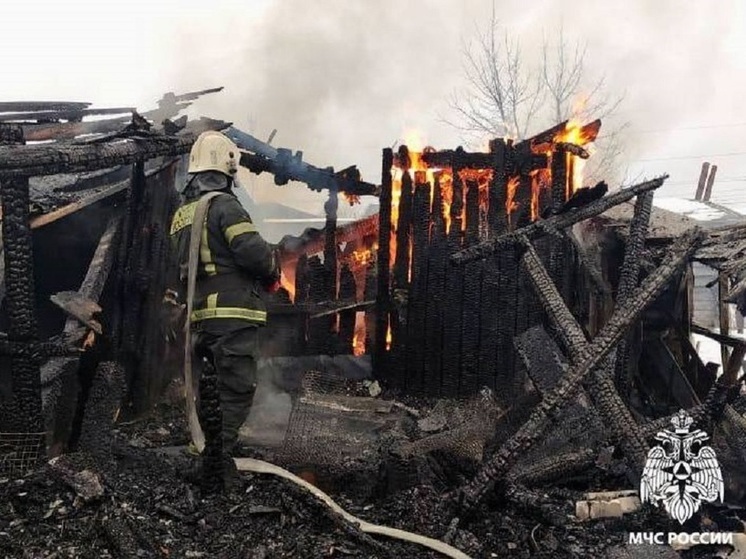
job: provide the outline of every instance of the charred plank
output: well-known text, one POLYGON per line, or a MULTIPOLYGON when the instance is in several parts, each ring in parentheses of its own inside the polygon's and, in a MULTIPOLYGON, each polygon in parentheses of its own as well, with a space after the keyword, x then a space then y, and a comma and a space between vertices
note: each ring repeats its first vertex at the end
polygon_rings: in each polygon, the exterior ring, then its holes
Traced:
POLYGON ((588 347, 581 360, 563 378, 552 391, 545 396, 518 431, 486 462, 474 479, 460 489, 459 496, 463 507, 467 513, 482 500, 494 482, 512 466, 520 454, 526 452, 546 431, 558 410, 567 402, 582 381, 611 351, 642 312, 663 290, 667 284, 694 253, 703 236, 699 229, 694 229, 678 239, 659 268, 647 278, 622 307, 618 308, 599 334, 588 347))
POLYGON ((658 178, 612 193, 588 205, 570 212, 532 223, 518 231, 502 235, 495 239, 486 241, 462 250, 451 256, 451 261, 456 264, 462 265, 468 262, 484 258, 489 255, 517 242, 519 233, 531 240, 564 229, 579 222, 601 214, 610 208, 627 201, 641 193, 659 188, 669 176, 664 175, 658 178))

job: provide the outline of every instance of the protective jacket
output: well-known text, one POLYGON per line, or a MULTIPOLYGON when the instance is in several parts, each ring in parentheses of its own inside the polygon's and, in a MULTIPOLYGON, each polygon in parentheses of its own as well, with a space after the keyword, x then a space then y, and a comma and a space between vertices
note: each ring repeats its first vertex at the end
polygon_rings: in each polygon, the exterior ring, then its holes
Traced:
MULTIPOLYGON (((279 281, 279 269, 271 246, 260 236, 246 211, 232 194, 222 193, 211 201, 201 236, 199 265, 197 273, 196 290, 191 321, 195 328, 218 335, 250 326, 265 325, 267 318, 266 307, 260 295, 263 286, 279 281)), ((187 279, 189 246, 192 222, 199 198, 188 200, 176 211, 171 224, 170 235, 173 243, 183 294, 187 279)))

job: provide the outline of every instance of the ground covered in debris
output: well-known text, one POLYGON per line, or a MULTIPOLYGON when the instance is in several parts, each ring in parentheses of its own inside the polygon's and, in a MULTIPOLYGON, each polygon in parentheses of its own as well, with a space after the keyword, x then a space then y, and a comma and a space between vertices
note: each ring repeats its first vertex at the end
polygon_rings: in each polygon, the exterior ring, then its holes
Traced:
MULTIPOLYGON (((110 452, 95 456, 71 454, 20 479, 0 479, 0 557, 38 558, 175 557, 261 558, 284 557, 439 557, 418 546, 389 539, 368 537, 330 512, 314 498, 291 483, 265 475, 242 474, 240 480, 221 495, 203 495, 193 476, 194 461, 185 453, 162 453, 159 449, 185 444, 187 430, 179 407, 162 406, 150 418, 117 427, 110 452), (73 482, 64 472, 79 473, 87 469, 97 475, 78 477, 73 482)), ((576 494, 571 486, 544 493, 541 508, 522 508, 513 500, 492 500, 458 530, 450 530, 451 543, 473 557, 636 557, 623 548, 629 530, 651 531, 674 529, 662 515, 645 511, 619 518, 580 523, 572 518, 576 494)), ((353 484, 364 482, 350 476, 336 486, 325 485, 344 508, 365 520, 441 539, 449 533, 450 511, 443 505, 448 488, 447 475, 430 476, 425 483, 386 493, 379 483, 377 493, 362 502, 353 484)), ((734 529, 735 516, 707 515, 710 529, 734 529)), ((664 557, 661 550, 650 550, 652 557, 664 557)), ((690 552, 690 556, 710 557, 714 555, 690 552)))

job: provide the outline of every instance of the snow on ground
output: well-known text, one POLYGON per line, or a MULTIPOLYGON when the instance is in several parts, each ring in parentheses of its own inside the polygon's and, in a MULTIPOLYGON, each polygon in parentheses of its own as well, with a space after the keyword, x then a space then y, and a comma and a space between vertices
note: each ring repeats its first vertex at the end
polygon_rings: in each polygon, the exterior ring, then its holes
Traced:
POLYGON ((725 213, 704 203, 697 201, 680 198, 670 197, 665 197, 657 198, 654 199, 654 205, 661 208, 687 217, 699 221, 710 221, 719 219, 725 217, 725 213))

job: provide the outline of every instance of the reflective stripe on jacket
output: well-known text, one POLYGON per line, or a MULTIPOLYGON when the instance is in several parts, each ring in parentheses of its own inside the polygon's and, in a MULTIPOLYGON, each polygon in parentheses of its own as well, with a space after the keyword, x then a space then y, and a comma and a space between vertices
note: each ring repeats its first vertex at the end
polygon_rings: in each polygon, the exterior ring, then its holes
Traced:
MULTIPOLYGON (((199 326, 220 333, 244 327, 249 323, 259 325, 266 323, 266 307, 260 295, 261 286, 273 280, 276 269, 272 248, 259 234, 249 215, 234 196, 226 193, 216 197, 212 200, 201 235, 196 291, 191 321, 197 323, 205 323, 199 326)), ((171 225, 170 234, 178 261, 180 281, 185 284, 188 267, 188 248, 197 200, 189 200, 175 212, 171 225)))

